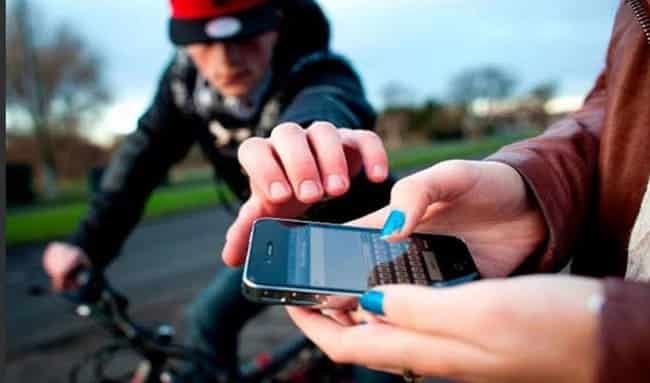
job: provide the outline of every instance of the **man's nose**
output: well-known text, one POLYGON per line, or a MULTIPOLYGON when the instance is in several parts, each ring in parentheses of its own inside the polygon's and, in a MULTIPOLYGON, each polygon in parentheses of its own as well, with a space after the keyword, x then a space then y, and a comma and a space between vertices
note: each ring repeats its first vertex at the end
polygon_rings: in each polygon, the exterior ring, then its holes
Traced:
POLYGON ((216 54, 221 60, 224 64, 235 65, 239 65, 241 62, 241 57, 240 50, 238 44, 231 42, 223 42, 215 44, 216 54))

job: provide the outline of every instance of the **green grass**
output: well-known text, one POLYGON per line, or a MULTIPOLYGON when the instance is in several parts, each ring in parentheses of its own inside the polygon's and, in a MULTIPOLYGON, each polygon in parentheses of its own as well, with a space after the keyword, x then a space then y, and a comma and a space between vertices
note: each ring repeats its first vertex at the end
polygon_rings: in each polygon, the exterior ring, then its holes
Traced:
POLYGON ((420 167, 424 165, 431 164, 450 159, 478 159, 494 152, 503 146, 511 143, 515 141, 530 137, 532 133, 519 133, 521 134, 506 135, 486 138, 473 141, 462 141, 443 143, 433 146, 430 145, 405 149, 394 151, 389 154, 390 164, 391 169, 396 170, 414 168, 420 167))
MULTIPOLYGON (((47 206, 9 210, 6 219, 5 239, 7 246, 31 242, 44 241, 69 235, 77 226, 79 221, 87 213, 88 203, 82 200, 47 206)), ((453 158, 480 158, 511 142, 530 136, 530 133, 506 136, 492 137, 474 141, 461 141, 398 150, 389 153, 391 170, 415 168, 453 158)), ((184 186, 159 188, 150 199, 145 210, 145 217, 150 218, 214 205, 218 202, 214 182, 194 183, 184 186)), ((80 193, 81 183, 72 183, 67 186, 71 194, 80 193)), ((234 198, 231 193, 228 198, 234 198)))
POLYGON ((27 210, 16 213, 8 212, 6 219, 6 227, 5 238, 7 246, 28 242, 51 239, 65 235, 71 232, 87 210, 88 206, 83 202, 78 202, 51 207, 27 210))
MULTIPOLYGON (((6 220, 6 245, 14 245, 28 242, 43 241, 68 235, 75 230, 80 220, 86 213, 88 209, 88 202, 80 201, 48 207, 33 209, 24 209, 18 212, 8 212, 6 220)), ((214 183, 186 187, 171 187, 158 190, 149 200, 145 210, 145 218, 158 217, 167 214, 195 209, 217 204, 217 195, 214 183)))

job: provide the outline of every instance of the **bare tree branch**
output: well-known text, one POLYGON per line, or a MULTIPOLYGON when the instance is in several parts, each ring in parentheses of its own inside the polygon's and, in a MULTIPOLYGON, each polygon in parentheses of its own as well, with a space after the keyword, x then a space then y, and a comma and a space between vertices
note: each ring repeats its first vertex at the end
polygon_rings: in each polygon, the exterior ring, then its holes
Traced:
POLYGON ((482 67, 474 68, 463 71, 453 78, 450 84, 450 94, 452 101, 462 105, 467 105, 477 99, 482 98, 490 100, 496 100, 503 99, 511 95, 517 82, 515 76, 506 70, 497 66, 489 65, 482 67))
POLYGON ((81 128, 80 122, 85 115, 96 113, 109 99, 109 94, 102 81, 103 62, 71 26, 64 24, 51 28, 41 25, 40 31, 48 31, 48 34, 37 34, 33 21, 42 19, 27 0, 16 0, 9 13, 6 32, 6 84, 7 106, 23 111, 30 118, 32 129, 37 137, 46 172, 51 172, 53 179, 56 175, 56 168, 50 136, 58 130, 75 130, 81 128))

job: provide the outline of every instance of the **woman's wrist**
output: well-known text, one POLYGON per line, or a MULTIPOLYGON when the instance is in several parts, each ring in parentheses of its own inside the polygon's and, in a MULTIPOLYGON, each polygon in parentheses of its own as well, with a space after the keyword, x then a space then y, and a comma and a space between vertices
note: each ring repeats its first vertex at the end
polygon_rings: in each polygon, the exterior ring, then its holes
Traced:
POLYGON ((580 326, 585 330, 575 335, 581 338, 574 341, 581 346, 576 355, 569 355, 566 361, 568 365, 573 364, 577 370, 572 372, 570 368, 567 382, 575 382, 592 383, 597 381, 598 369, 600 354, 599 342, 601 323, 601 314, 605 299, 604 283, 601 280, 591 279, 591 286, 587 292, 582 302, 583 306, 580 311, 586 313, 584 323, 580 326), (573 356, 578 360, 570 360, 573 356))

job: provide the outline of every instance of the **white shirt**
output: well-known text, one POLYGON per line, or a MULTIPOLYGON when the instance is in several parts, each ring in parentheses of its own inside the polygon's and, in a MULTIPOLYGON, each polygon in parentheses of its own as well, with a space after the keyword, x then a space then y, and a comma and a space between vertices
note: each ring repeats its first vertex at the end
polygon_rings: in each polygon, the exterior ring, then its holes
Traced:
POLYGON ((650 177, 649 181, 630 237, 628 249, 628 260, 625 278, 629 280, 650 282, 650 177))

